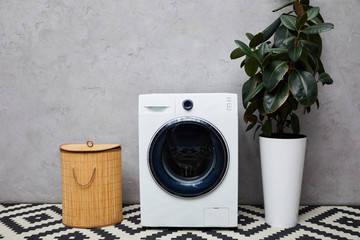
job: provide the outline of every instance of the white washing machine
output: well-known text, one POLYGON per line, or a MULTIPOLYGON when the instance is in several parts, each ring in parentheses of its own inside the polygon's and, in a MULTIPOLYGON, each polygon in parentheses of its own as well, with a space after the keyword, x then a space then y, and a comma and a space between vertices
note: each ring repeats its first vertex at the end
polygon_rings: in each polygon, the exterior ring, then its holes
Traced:
POLYGON ((142 226, 155 227, 237 227, 238 205, 238 134, 237 95, 225 93, 190 93, 188 94, 148 94, 139 96, 139 157, 141 222, 142 226))

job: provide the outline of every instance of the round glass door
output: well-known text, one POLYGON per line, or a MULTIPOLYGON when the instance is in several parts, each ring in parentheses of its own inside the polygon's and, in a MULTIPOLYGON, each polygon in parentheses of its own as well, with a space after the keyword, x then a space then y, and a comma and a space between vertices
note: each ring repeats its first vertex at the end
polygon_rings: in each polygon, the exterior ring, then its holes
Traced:
POLYGON ((217 187, 225 176, 228 165, 228 151, 226 143, 221 133, 213 126, 209 123, 203 120, 195 118, 181 118, 169 122, 159 129, 155 135, 149 147, 148 156, 149 166, 152 176, 162 189, 174 195, 184 197, 196 197, 208 193, 217 187))

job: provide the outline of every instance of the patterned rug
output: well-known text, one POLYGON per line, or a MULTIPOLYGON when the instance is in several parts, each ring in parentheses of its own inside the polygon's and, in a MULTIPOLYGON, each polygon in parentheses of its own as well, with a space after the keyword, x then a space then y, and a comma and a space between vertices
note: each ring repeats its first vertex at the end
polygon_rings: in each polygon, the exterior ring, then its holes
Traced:
POLYGON ((119 239, 132 240, 130 239, 162 240, 175 239, 173 240, 190 239, 200 240, 213 239, 231 240, 244 239, 249 239, 253 240, 260 239, 266 240, 273 239, 319 240, 336 239, 340 240, 351 239, 357 240, 360 239, 360 207, 332 206, 304 206, 300 208, 299 217, 299 223, 296 227, 289 229, 281 229, 271 227, 264 222, 264 209, 260 206, 241 205, 239 208, 238 227, 234 229, 202 229, 144 228, 140 226, 140 209, 139 205, 124 205, 123 210, 124 220, 119 224, 109 227, 90 229, 81 229, 65 227, 61 222, 61 204, 0 204, 0 239, 11 240, 16 239, 58 239, 62 240, 69 239, 74 239, 78 240, 87 239, 106 240, 119 239))

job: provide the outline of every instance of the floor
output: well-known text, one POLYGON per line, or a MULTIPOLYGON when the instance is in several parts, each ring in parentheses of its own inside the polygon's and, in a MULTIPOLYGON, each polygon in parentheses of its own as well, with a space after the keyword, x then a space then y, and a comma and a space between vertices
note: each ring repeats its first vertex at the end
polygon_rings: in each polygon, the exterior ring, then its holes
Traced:
POLYGON ((77 240, 88 239, 104 240, 121 239, 129 240, 134 239, 138 240, 143 239, 151 240, 184 239, 194 239, 198 240, 215 239, 233 240, 238 239, 249 239, 253 240, 260 239, 266 240, 273 239, 321 240, 332 239, 360 239, 360 207, 340 206, 301 206, 299 214, 299 223, 296 227, 289 229, 273 228, 264 223, 264 210, 261 206, 239 205, 238 227, 234 229, 179 229, 167 228, 151 229, 140 227, 140 206, 136 204, 134 205, 124 205, 123 210, 124 220, 119 224, 109 227, 93 229, 81 229, 65 227, 61 222, 61 204, 0 204, 0 239, 10 240, 15 239, 75 239, 77 240))

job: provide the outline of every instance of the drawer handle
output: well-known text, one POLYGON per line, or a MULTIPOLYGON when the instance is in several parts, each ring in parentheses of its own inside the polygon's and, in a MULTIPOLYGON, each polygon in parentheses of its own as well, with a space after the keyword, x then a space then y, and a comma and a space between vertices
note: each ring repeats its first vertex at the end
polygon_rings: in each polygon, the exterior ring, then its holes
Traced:
POLYGON ((92 182, 92 180, 94 177, 95 172, 96 168, 95 166, 94 168, 91 179, 90 180, 87 184, 80 184, 77 180, 75 174, 75 172, 74 167, 72 168, 73 176, 77 184, 84 187, 88 185, 92 182))

